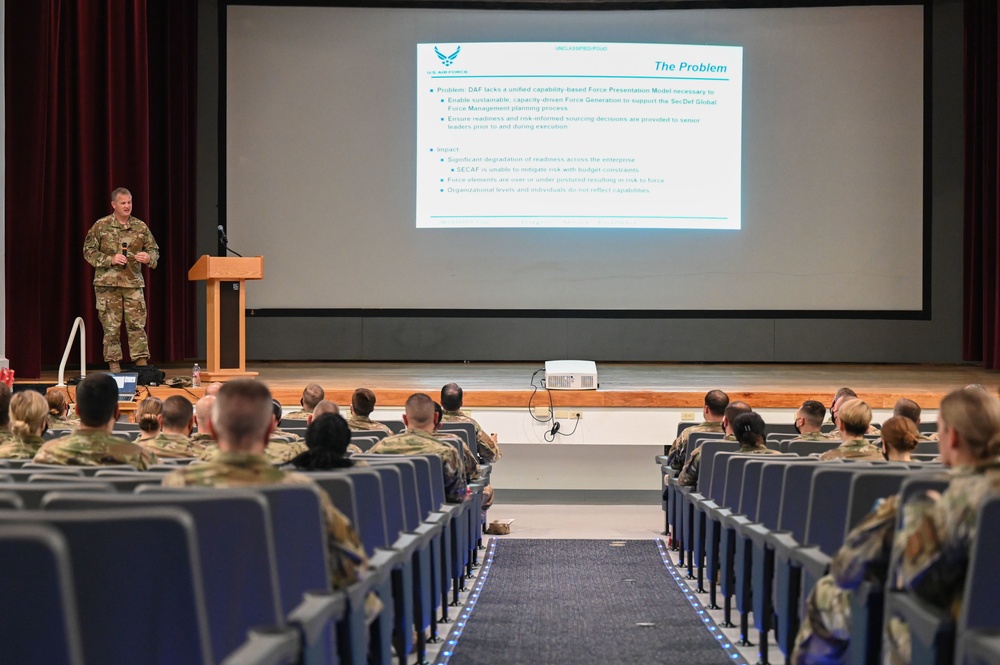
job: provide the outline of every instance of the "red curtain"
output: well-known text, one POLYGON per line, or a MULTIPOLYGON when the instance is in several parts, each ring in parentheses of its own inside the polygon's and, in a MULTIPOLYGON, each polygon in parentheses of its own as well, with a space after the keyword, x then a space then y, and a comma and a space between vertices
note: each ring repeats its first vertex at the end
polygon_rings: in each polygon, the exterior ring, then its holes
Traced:
POLYGON ((965 0, 965 95, 964 255, 964 301, 963 356, 966 360, 981 361, 986 368, 1000 369, 1000 265, 997 258, 1000 253, 1000 169, 1000 135, 997 130, 1000 113, 997 94, 999 73, 997 40, 999 33, 997 3, 965 0))
POLYGON ((133 214, 148 224, 162 251, 158 268, 145 271, 149 318, 148 333, 153 362, 177 360, 196 355, 195 289, 185 276, 195 257, 195 200, 197 0, 7 0, 5 28, 6 90, 6 352, 19 377, 38 377, 43 366, 58 365, 73 319, 82 315, 88 331, 88 364, 102 365, 102 330, 94 309, 93 270, 82 258, 82 241, 93 222, 110 212, 110 191, 119 185, 132 190, 134 204, 133 214))

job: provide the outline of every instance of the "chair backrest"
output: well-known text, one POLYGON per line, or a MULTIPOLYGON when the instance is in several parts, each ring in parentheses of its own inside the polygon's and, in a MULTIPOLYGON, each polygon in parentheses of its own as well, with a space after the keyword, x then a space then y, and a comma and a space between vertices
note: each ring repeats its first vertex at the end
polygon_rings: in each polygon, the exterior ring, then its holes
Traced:
POLYGON ((381 430, 376 429, 374 430, 352 430, 351 434, 352 442, 354 438, 374 438, 376 442, 381 440, 389 436, 387 433, 381 430))
MULTIPOLYGON (((430 513, 440 508, 440 503, 435 504, 432 477, 432 468, 429 456, 409 456, 408 460, 413 464, 416 474, 416 484, 419 497, 420 515, 420 520, 426 520, 430 513)), ((442 460, 434 456, 439 464, 442 460)), ((442 478, 442 496, 443 494, 443 476, 442 478)))
POLYGON ((62 429, 49 429, 44 432, 42 436, 44 441, 48 441, 63 437, 71 433, 73 429, 69 428, 62 429))
POLYGON ((932 434, 937 432, 938 424, 936 421, 932 421, 928 422, 920 422, 918 425, 918 429, 921 433, 928 434, 932 434))
POLYGON ((773 531, 777 531, 779 527, 785 469, 789 464, 814 463, 813 461, 802 457, 784 455, 786 456, 761 456, 761 460, 755 460, 748 465, 747 469, 760 467, 760 478, 758 482, 758 488, 756 521, 773 531))
POLYGON ((477 441, 475 427, 472 423, 464 422, 442 422, 439 428, 441 431, 458 434, 474 454, 477 454, 477 441))
POLYGON ((771 434, 776 434, 789 435, 793 437, 798 435, 798 431, 795 429, 795 425, 792 423, 765 423, 765 432, 768 438, 769 438, 771 434))
POLYGON ((0 639, 4 661, 15 663, 42 663, 58 665, 83 665, 83 649, 70 564, 70 553, 65 538, 53 527, 42 524, 7 525, 0 531, 0 558, 7 573, 0 577, 0 639))
POLYGON ((402 420, 379 420, 377 421, 389 427, 393 434, 398 434, 404 431, 405 425, 402 420))
POLYGON ((375 436, 369 434, 369 432, 352 432, 351 439, 351 443, 359 447, 364 452, 366 452, 372 448, 380 439, 375 436))
MULTIPOLYGON (((798 456, 772 455, 755 455, 746 461, 743 467, 743 476, 739 498, 739 513, 744 515, 756 522, 760 522, 759 501, 762 475, 764 466, 768 458, 798 460, 798 456)), ((777 525, 771 524, 769 528, 774 529, 777 525)))
POLYGON ((993 497, 980 506, 975 534, 972 542, 964 596, 959 621, 960 628, 964 630, 970 629, 992 631, 1000 630, 1000 614, 996 610, 996 602, 1000 594, 1000 576, 996 575, 996 556, 1000 549, 1000 497, 993 497))
POLYGON ((778 442, 792 440, 796 439, 799 435, 794 432, 768 432, 766 435, 766 441, 774 441, 778 442))
POLYGON ((868 515, 878 500, 897 494, 904 480, 912 475, 910 469, 893 469, 865 471, 856 475, 851 481, 848 497, 848 512, 844 531, 845 535, 868 515))
POLYGON ((912 452, 913 454, 928 455, 939 455, 939 445, 937 441, 922 441, 917 443, 916 447, 912 452))
POLYGON ((0 509, 22 509, 24 505, 22 499, 17 494, 12 492, 0 491, 0 509))
POLYGON ((176 507, 185 510, 193 517, 201 566, 206 612, 216 661, 222 661, 246 640, 247 631, 258 626, 270 626, 282 624, 271 522, 267 501, 258 492, 234 490, 221 491, 102 495, 88 495, 77 493, 53 493, 44 498, 43 508, 47 510, 87 510, 144 507, 176 507))
POLYGON ((793 439, 782 443, 783 452, 791 453, 802 456, 821 454, 840 446, 841 442, 836 440, 822 441, 801 440, 793 439))
POLYGON ((43 473, 50 474, 68 475, 82 477, 83 473, 80 467, 51 467, 47 466, 43 468, 33 468, 27 464, 19 469, 4 469, 0 470, 0 474, 17 482, 27 482, 32 475, 43 473))
POLYGON ((394 464, 375 464, 368 467, 381 475, 381 483, 385 504, 384 516, 388 543, 393 543, 406 530, 401 472, 394 464))
POLYGON ((89 481, 81 481, 74 482, 37 482, 8 484, 4 486, 4 490, 17 494, 22 501, 25 509, 32 510, 40 508, 45 495, 51 492, 68 492, 111 493, 115 492, 115 488, 109 483, 89 481))
POLYGON ((135 423, 121 422, 117 422, 114 424, 113 431, 114 433, 129 432, 137 432, 141 431, 139 425, 135 423))
POLYGON ((204 602, 200 563, 197 551, 194 521, 186 511, 176 508, 133 508, 118 510, 76 511, 0 511, 4 533, 11 524, 46 523, 58 529, 69 545, 71 570, 79 613, 85 662, 90 663, 143 663, 149 665, 174 665, 178 663, 209 665, 213 662, 204 602))
POLYGON ((430 467, 430 475, 432 500, 431 509, 438 510, 446 503, 446 499, 444 487, 444 476, 443 463, 441 459, 435 455, 427 455, 422 457, 427 460, 430 467))
POLYGON ((352 513, 356 516, 353 522, 369 557, 374 555, 375 549, 388 547, 385 522, 384 503, 381 478, 377 471, 367 469, 352 469, 333 472, 316 472, 307 474, 329 493, 335 505, 341 510, 341 502, 346 500, 348 490, 353 502, 352 512, 342 511, 350 517, 352 513), (350 481, 349 490, 343 488, 345 478, 350 481))
POLYGON ((690 427, 700 424, 696 421, 691 421, 687 422, 679 422, 677 426, 677 431, 675 435, 679 437, 684 430, 690 427))
POLYGON ((304 436, 303 432, 308 428, 308 423, 307 419, 301 418, 282 418, 279 422, 278 427, 284 431, 296 431, 300 436, 304 436))
POLYGON ((29 478, 29 484, 40 482, 54 482, 70 484, 89 483, 96 482, 112 486, 117 492, 132 493, 138 487, 144 485, 160 485, 162 478, 162 474, 147 474, 143 472, 134 472, 126 475, 122 472, 116 472, 117 475, 109 475, 86 477, 79 477, 64 475, 58 475, 42 474, 34 475, 29 478))
MULTIPOLYGON (((698 482, 698 492, 704 495, 708 492, 716 493, 713 475, 713 471, 716 455, 722 452, 734 452, 738 450, 739 444, 735 442, 712 440, 705 440, 700 447, 702 448, 698 482), (707 486, 703 483, 710 483, 707 486)), ((719 491, 724 491, 720 484, 719 491)))
MULTIPOLYGON (((756 456, 739 453, 732 453, 724 462, 727 468, 722 505, 736 512, 740 507, 741 490, 744 476, 743 470, 747 462, 756 456)), ((720 456, 715 462, 716 466, 722 465, 723 461, 720 456)))
POLYGON ((779 522, 779 530, 790 532, 793 538, 800 543, 804 542, 809 512, 809 498, 813 475, 820 469, 829 466, 824 464, 812 463, 810 464, 789 464, 784 470, 779 522))
POLYGON ((830 465, 830 467, 817 470, 812 479, 805 539, 803 544, 818 546, 827 556, 832 556, 843 543, 846 533, 844 529, 847 520, 848 508, 847 499, 852 481, 855 475, 865 468, 851 465, 830 465))
POLYGON ((420 492, 417 486, 418 480, 415 462, 410 456, 400 455, 368 455, 360 457, 371 465, 386 464, 391 464, 399 470, 403 493, 403 513, 405 530, 411 531, 417 528, 427 513, 422 510, 420 492))

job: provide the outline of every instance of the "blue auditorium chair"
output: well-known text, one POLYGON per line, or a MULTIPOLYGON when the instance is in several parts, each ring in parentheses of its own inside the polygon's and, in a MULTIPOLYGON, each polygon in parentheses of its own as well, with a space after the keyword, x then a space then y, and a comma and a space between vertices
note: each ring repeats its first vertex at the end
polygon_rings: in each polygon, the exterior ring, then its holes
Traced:
POLYGON ((112 493, 116 491, 110 483, 80 480, 76 482, 61 481, 57 482, 41 482, 13 483, 4 486, 4 490, 14 493, 22 500, 25 509, 32 510, 37 509, 41 506, 44 496, 51 492, 61 492, 65 491, 95 493, 112 493))
POLYGON ((0 469, 0 476, 4 477, 19 483, 27 482, 29 478, 33 475, 41 473, 47 473, 83 477, 82 467, 64 467, 46 467, 44 470, 28 468, 8 469, 0 469))

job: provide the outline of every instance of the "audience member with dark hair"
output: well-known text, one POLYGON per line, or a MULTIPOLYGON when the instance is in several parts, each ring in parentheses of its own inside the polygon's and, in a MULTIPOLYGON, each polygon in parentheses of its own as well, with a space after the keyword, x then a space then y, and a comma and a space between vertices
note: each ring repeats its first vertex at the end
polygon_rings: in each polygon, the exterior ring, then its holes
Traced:
POLYGON ((496 434, 487 434, 476 420, 460 410, 464 403, 464 391, 455 383, 449 383, 441 388, 440 403, 444 411, 443 422, 465 422, 473 424, 475 429, 477 445, 477 455, 486 462, 491 463, 499 461, 502 456, 498 445, 496 434))
POLYGON ((12 392, 9 386, 0 380, 0 443, 10 440, 12 435, 9 429, 9 406, 12 392))
MULTIPOLYGON (((324 399, 319 402, 307 419, 307 423, 311 426, 315 419, 322 415, 327 414, 341 416, 339 407, 336 403, 324 399)), ((363 452, 360 447, 353 443, 349 443, 345 452, 349 455, 360 454, 363 452)), ((308 448, 308 443, 305 444, 308 448)))
POLYGON ((275 398, 272 402, 272 414, 275 424, 270 436, 268 444, 265 450, 265 455, 276 465, 286 464, 298 455, 306 451, 306 444, 300 436, 294 433, 282 430, 277 426, 282 418, 282 406, 275 398))
POLYGON ((308 471, 326 470, 340 468, 348 468, 355 465, 348 454, 347 449, 350 444, 351 432, 345 420, 339 415, 324 413, 315 417, 308 426, 305 439, 307 450, 292 459, 291 464, 296 468, 308 471))
MULTIPOLYGON (((900 398, 894 406, 893 412, 893 416, 900 416, 908 419, 918 426, 921 424, 921 407, 915 401, 905 398, 900 398)), ((918 441, 929 441, 936 440, 936 434, 932 436, 918 431, 918 441)))
POLYGON ((376 404, 376 396, 372 390, 365 388, 358 388, 353 392, 351 404, 351 415, 346 422, 352 431, 381 431, 389 435, 393 434, 392 430, 387 426, 370 418, 376 404))
MULTIPOLYGON (((731 402, 726 406, 721 424, 726 435, 722 440, 727 441, 737 441, 733 425, 738 416, 752 412, 751 407, 742 401, 731 402)), ((701 454, 701 448, 698 447, 691 452, 676 480, 681 486, 696 486, 700 468, 701 454)))
POLYGON ((368 451, 371 454, 436 455, 441 458, 442 462, 446 498, 448 502, 459 503, 465 500, 467 493, 467 488, 462 460, 457 450, 451 446, 438 440, 433 434, 438 424, 433 401, 429 396, 423 393, 415 393, 407 399, 403 419, 407 429, 403 433, 383 439, 368 451))
POLYGON ((163 402, 160 417, 160 430, 154 438, 140 440, 140 444, 161 458, 194 458, 204 449, 190 442, 190 437, 196 422, 193 405, 188 399, 179 395, 174 395, 169 397, 163 402))
POLYGON ((135 419, 140 431, 140 436, 138 441, 150 440, 156 437, 160 430, 160 418, 163 403, 160 398, 150 395, 138 403, 135 415, 135 419))
POLYGON ((826 409, 821 402, 814 400, 805 400, 795 415, 794 425, 798 433, 797 440, 814 441, 828 441, 838 437, 834 434, 825 434, 821 430, 826 417, 826 409))
MULTIPOLYGON (((172 487, 195 486, 234 487, 280 484, 308 485, 317 488, 321 500, 329 546, 329 560, 332 585, 339 590, 355 582, 366 572, 368 560, 360 541, 348 519, 333 506, 327 494, 306 476, 275 468, 263 453, 275 424, 270 391, 263 383, 248 379, 236 379, 226 383, 217 394, 210 425, 217 439, 220 452, 216 458, 205 464, 184 467, 165 476, 161 484, 172 487)), ((376 603, 369 610, 377 612, 380 604, 373 598, 368 604, 376 603)))
POLYGON ((883 422, 882 433, 882 451, 884 456, 888 461, 899 462, 912 462, 910 455, 920 441, 919 432, 915 424, 911 419, 901 416, 894 416, 883 422))
MULTIPOLYGON (((840 408, 849 401, 859 399, 850 388, 841 388, 838 392, 836 397, 830 409, 831 419, 835 427, 830 433, 834 439, 842 439, 842 433, 837 424, 837 420, 840 408)), ((869 422, 867 431, 861 434, 879 435, 879 429, 873 423, 869 422)))
POLYGON ((318 403, 325 398, 325 391, 318 383, 309 383, 303 391, 300 401, 301 409, 283 415, 279 414, 279 422, 282 418, 289 419, 306 420, 313 411, 318 403))
POLYGON ((33 390, 25 390, 11 395, 9 407, 9 424, 11 439, 0 444, 0 459, 32 459, 44 443, 42 437, 48 425, 48 402, 41 394, 33 390))
POLYGON ((872 411, 868 404, 859 399, 849 399, 838 405, 838 409, 836 423, 842 442, 840 446, 832 450, 827 451, 820 456, 820 460, 824 461, 844 458, 848 459, 877 460, 884 459, 881 451, 874 445, 863 438, 869 429, 872 416, 872 411))
MULTIPOLYGON (((439 430, 444 411, 443 408, 438 402, 434 402, 436 425, 433 433, 436 438, 457 449, 461 449, 465 477, 467 484, 482 479, 482 468, 476 455, 471 450, 462 437, 456 433, 439 430)), ((481 507, 484 515, 492 505, 494 497, 494 490, 490 484, 486 484, 484 487, 481 507)))
POLYGON ((704 399, 703 414, 703 422, 684 429, 676 438, 671 445, 668 455, 667 464, 676 470, 681 470, 687 455, 688 440, 692 434, 701 433, 720 433, 724 431, 722 423, 729 400, 728 395, 722 391, 717 389, 707 392, 704 399))
MULTIPOLYGON (((742 402, 733 402, 727 407, 726 422, 727 439, 733 438, 741 445, 737 452, 751 454, 761 454, 772 455, 781 453, 766 447, 765 442, 766 437, 765 424, 761 416, 753 412, 748 405, 742 402)), ((683 486, 696 487, 700 470, 701 448, 692 451, 691 456, 678 477, 678 483, 683 486)))
POLYGON ((53 386, 46 391, 45 396, 49 409, 48 422, 49 429, 71 429, 79 424, 79 420, 69 416, 70 406, 66 393, 62 389, 53 386))
POLYGON ((81 423, 71 434, 45 443, 33 459, 37 463, 89 466, 128 464, 142 471, 158 461, 156 456, 130 441, 111 435, 119 414, 117 382, 109 373, 89 374, 81 381, 77 389, 76 407, 81 423))

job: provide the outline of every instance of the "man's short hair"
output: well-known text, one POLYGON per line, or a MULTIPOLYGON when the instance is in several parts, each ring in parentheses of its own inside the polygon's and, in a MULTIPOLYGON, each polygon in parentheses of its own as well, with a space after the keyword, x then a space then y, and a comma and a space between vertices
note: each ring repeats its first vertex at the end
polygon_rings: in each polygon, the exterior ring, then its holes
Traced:
POLYGON ((235 379, 225 383, 218 392, 212 415, 212 424, 218 440, 237 448, 249 448, 258 443, 264 444, 273 419, 273 403, 271 393, 265 384, 251 379, 235 379))
POLYGON ((855 436, 862 436, 868 431, 872 417, 872 412, 870 406, 860 399, 850 399, 842 404, 838 412, 838 417, 845 432, 855 436))
POLYGON ((314 419, 324 414, 340 415, 340 410, 338 405, 331 401, 323 399, 317 404, 313 410, 314 419))
POLYGON ((433 423, 434 419, 434 403, 432 399, 424 393, 415 393, 408 398, 405 404, 405 411, 409 424, 421 426, 425 426, 433 423))
POLYGON ((893 407, 893 416, 899 416, 907 418, 916 424, 919 424, 922 410, 920 406, 915 401, 905 398, 900 398, 893 407))
POLYGON ((132 193, 126 188, 122 187, 118 187, 111 192, 111 201, 116 202, 119 195, 124 195, 132 198, 132 193))
POLYGON ((816 427, 821 427, 825 421, 827 409, 822 403, 816 400, 806 400, 801 406, 799 410, 809 426, 816 427))
POLYGON ((311 383, 307 385, 302 394, 302 406, 307 410, 312 411, 319 402, 325 398, 325 391, 319 384, 311 383))
POLYGON ((211 420, 212 412, 216 399, 215 395, 205 395, 196 402, 195 407, 196 418, 198 422, 198 428, 200 433, 207 433, 208 424, 211 420))
POLYGON ((276 399, 272 399, 272 413, 276 421, 279 423, 282 417, 282 413, 283 409, 281 403, 276 399))
POLYGON ((837 390, 831 403, 831 413, 833 410, 833 404, 834 406, 839 398, 843 397, 858 398, 858 396, 854 390, 848 387, 842 387, 837 390))
POLYGON ((462 408, 464 394, 462 388, 456 383, 449 383, 441 388, 440 402, 443 408, 447 411, 456 411, 462 408))
POLYGON ((163 427, 175 430, 184 429, 190 422, 194 412, 193 404, 186 398, 179 395, 173 395, 164 400, 161 413, 163 427))
POLYGON ((118 384, 110 374, 103 373, 89 375, 83 379, 77 387, 76 402, 81 423, 88 427, 101 427, 105 425, 114 417, 118 404, 118 384))
POLYGON ((720 417, 725 416, 725 411, 729 403, 729 396, 724 392, 718 389, 709 391, 704 398, 705 405, 713 416, 720 417))
POLYGON ((376 404, 376 396, 372 390, 365 388, 357 388, 352 395, 352 410, 357 415, 367 417, 373 412, 376 404))
MULTIPOLYGON (((0 426, 7 427, 9 423, 9 406, 11 398, 11 388, 6 383, 0 382, 0 426)), ((116 392, 117 390, 117 383, 116 385, 116 392)))
POLYGON ((752 408, 744 402, 740 401, 733 402, 730 402, 726 408, 724 414, 725 418, 731 426, 736 417, 743 413, 747 413, 752 412, 752 408))

